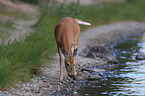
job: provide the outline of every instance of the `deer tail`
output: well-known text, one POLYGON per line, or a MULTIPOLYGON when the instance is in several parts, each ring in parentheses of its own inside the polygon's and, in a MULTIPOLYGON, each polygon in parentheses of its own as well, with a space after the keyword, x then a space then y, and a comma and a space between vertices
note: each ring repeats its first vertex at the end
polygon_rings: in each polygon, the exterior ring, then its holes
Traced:
POLYGON ((86 22, 79 19, 75 19, 75 21, 79 24, 87 25, 91 25, 91 23, 86 22))

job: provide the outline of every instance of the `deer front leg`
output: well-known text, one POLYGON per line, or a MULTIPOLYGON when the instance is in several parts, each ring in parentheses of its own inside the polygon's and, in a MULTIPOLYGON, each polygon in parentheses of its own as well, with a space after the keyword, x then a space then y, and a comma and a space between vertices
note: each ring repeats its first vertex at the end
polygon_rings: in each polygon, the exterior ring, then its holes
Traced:
POLYGON ((75 82, 76 78, 76 74, 75 65, 74 68, 74 74, 73 79, 75 82))
POLYGON ((74 66, 73 67, 74 71, 73 75, 74 74, 73 78, 73 82, 75 82, 76 78, 76 71, 75 66, 76 62, 76 58, 75 56, 74 62, 74 66))
POLYGON ((61 82, 63 78, 62 75, 62 56, 60 56, 60 80, 61 82))
POLYGON ((59 55, 60 59, 59 57, 60 61, 59 59, 60 63, 60 82, 61 82, 63 78, 62 73, 62 66, 63 60, 62 55, 60 49, 58 51, 59 55))

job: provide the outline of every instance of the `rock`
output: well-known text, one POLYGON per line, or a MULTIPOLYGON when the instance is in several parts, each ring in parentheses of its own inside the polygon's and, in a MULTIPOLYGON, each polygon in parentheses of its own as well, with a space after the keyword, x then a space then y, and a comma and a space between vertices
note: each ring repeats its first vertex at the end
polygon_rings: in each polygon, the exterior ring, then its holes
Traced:
POLYGON ((95 72, 89 69, 83 68, 82 67, 81 71, 84 72, 86 71, 90 73, 91 73, 95 72))
POLYGON ((101 58, 107 61, 107 63, 111 63, 118 64, 118 60, 112 55, 113 53, 111 49, 101 46, 88 46, 87 48, 83 49, 83 50, 79 55, 83 56, 84 57, 92 58, 96 59, 98 58, 96 57, 101 58))
POLYGON ((75 92, 74 90, 73 94, 77 94, 76 90, 75 92))
POLYGON ((119 63, 117 59, 115 58, 117 57, 111 56, 107 56, 107 63, 108 63, 118 64, 119 63))
POLYGON ((101 69, 94 69, 91 71, 98 72, 105 72, 107 70, 101 69))
POLYGON ((86 71, 90 73, 97 72, 97 73, 106 71, 103 69, 92 69, 82 68, 81 71, 84 72, 86 71))
POLYGON ((85 79, 90 80, 92 81, 93 80, 97 80, 102 77, 98 75, 91 75, 89 76, 85 79))
POLYGON ((135 59, 138 60, 145 60, 145 53, 138 53, 138 54, 135 59))
POLYGON ((94 80, 97 80, 101 78, 101 77, 98 73, 103 72, 107 70, 101 69, 91 69, 87 68, 83 68, 82 67, 81 72, 79 72, 78 76, 79 74, 79 79, 83 79, 82 80, 85 78, 87 80, 92 80, 90 81, 94 80), (96 73, 94 72, 98 72, 96 73))

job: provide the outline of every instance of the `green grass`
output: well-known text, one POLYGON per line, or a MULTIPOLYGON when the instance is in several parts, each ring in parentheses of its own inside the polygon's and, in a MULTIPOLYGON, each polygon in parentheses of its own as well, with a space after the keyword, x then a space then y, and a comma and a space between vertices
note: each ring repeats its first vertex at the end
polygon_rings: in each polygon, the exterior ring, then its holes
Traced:
POLYGON ((87 20, 87 21, 92 23, 96 26, 97 25, 110 23, 118 21, 145 21, 145 10, 144 12, 145 6, 145 1, 138 0, 140 1, 136 2, 132 2, 126 3, 128 2, 122 3, 106 3, 95 5, 90 6, 86 7, 81 7, 80 10, 81 11, 83 16, 82 17, 83 20, 87 20))
POLYGON ((48 16, 44 17, 41 21, 41 18, 40 21, 36 27, 37 30, 35 34, 31 34, 31 36, 27 38, 26 39, 24 42, 18 42, 7 45, 1 45, 0 48, 0 66, 0 89, 4 89, 11 88, 7 86, 12 86, 15 82, 20 81, 18 80, 25 82, 25 81, 29 81, 32 76, 32 74, 40 74, 41 72, 40 67, 42 63, 44 58, 48 60, 51 59, 47 56, 52 56, 54 51, 56 51, 56 45, 55 43, 53 33, 54 35, 54 27, 56 23, 56 22, 52 20, 56 20, 56 18, 51 17, 50 16, 51 20, 48 20, 48 16), (48 25, 47 27, 45 26, 48 25))
MULTIPOLYGON (((29 81, 33 74, 37 74, 41 73, 40 67, 44 62, 45 61, 49 62, 51 58, 56 51, 56 45, 54 37, 54 28, 57 23, 60 19, 64 17, 69 16, 76 18, 79 18, 85 21, 87 21, 93 24, 93 26, 97 26, 97 25, 110 23, 118 21, 133 21, 131 20, 140 21, 145 21, 145 10, 144 12, 145 6, 145 2, 143 1, 139 1, 135 3, 134 2, 128 3, 119 3, 121 4, 113 3, 107 3, 89 6, 83 7, 85 6, 77 6, 80 4, 71 4, 69 5, 63 4, 59 6, 47 7, 43 7, 41 10, 41 15, 39 21, 35 26, 36 30, 36 32, 27 37, 25 41, 21 42, 17 42, 7 45, 1 45, 0 48, 0 89, 7 89, 14 84, 19 80, 24 82, 29 81)), ((83 26, 81 24, 81 29, 86 29, 91 27, 83 26)))
POLYGON ((0 21, 0 39, 4 41, 4 40, 10 36, 12 34, 13 34, 15 29, 17 29, 12 25, 15 24, 11 21, 7 20, 8 21, 0 21))

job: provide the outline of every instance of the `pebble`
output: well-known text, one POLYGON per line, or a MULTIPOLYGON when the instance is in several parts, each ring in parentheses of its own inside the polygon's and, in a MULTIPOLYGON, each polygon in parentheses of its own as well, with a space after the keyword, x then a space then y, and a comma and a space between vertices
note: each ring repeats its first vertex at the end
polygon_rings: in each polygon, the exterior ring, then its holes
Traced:
POLYGON ((77 94, 76 90, 75 92, 74 90, 73 94, 77 94))
POLYGON ((91 71, 98 72, 105 72, 107 70, 101 69, 94 69, 91 71))

